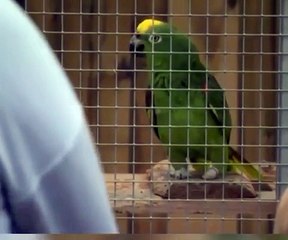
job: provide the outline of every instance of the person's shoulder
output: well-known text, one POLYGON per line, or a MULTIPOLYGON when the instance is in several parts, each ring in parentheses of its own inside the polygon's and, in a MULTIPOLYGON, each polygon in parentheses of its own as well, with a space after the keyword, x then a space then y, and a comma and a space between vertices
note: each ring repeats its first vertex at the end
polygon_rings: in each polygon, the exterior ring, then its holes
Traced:
MULTIPOLYGON (((6 137, 0 136, 0 140, 5 141, 7 146, 7 151, 17 153, 20 149, 27 152, 28 159, 36 159, 38 166, 43 161, 43 165, 47 159, 52 159, 56 157, 75 136, 84 122, 84 115, 82 107, 70 83, 68 78, 48 43, 32 21, 29 18, 16 4, 9 0, 0 0, 0 7, 5 14, 1 13, 0 22, 1 35, 0 40, 0 51, 1 55, 0 62, 0 131, 4 133, 6 137)), ((18 161, 14 157, 15 167, 22 162, 21 156, 18 161)))
POLYGON ((28 16, 13 2, 9 0, 0 0, 0 6, 3 7, 4 13, 0 20, 1 35, 0 42, 1 61, 0 68, 0 100, 6 109, 23 121, 30 121, 34 118, 38 121, 47 119, 53 120, 52 125, 58 119, 69 117, 71 123, 76 119, 79 123, 79 115, 81 115, 81 106, 69 80, 63 69, 45 38, 28 16))

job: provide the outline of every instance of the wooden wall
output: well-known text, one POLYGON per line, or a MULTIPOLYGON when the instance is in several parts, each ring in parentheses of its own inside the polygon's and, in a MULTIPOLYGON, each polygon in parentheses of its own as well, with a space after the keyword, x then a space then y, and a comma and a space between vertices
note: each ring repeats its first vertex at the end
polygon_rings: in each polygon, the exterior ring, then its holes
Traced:
POLYGON ((276 73, 274 72, 276 67, 276 56, 272 53, 275 51, 277 39, 272 35, 276 33, 276 17, 274 16, 276 9, 276 2, 272 0, 245 1, 245 6, 241 10, 244 16, 242 17, 240 22, 241 32, 245 33, 240 42, 240 46, 241 56, 239 70, 243 71, 243 74, 239 74, 239 88, 244 90, 239 97, 239 105, 241 109, 240 113, 243 119, 243 130, 242 135, 243 139, 243 143, 247 145, 243 150, 246 157, 252 161, 256 162, 264 160, 272 162, 276 162, 275 153, 276 134, 275 127, 277 125, 276 99, 275 88, 276 90, 276 73), (263 18, 257 16, 263 14, 263 18))
MULTIPOLYGON (((122 72, 127 68, 129 39, 136 26, 142 19, 153 15, 157 18, 170 21, 182 30, 193 34, 193 38, 201 53, 201 58, 211 72, 216 71, 214 74, 225 89, 232 116, 234 126, 238 126, 243 118, 243 125, 253 127, 242 131, 237 127, 232 130, 231 144, 237 145, 242 136, 244 144, 251 144, 255 147, 244 147, 244 155, 252 161, 259 160, 259 150, 255 146, 274 142, 274 130, 268 129, 259 130, 258 125, 275 126, 275 118, 272 112, 264 109, 259 114, 259 107, 275 107, 275 96, 272 91, 262 92, 258 88, 269 89, 275 88, 273 73, 259 74, 259 71, 273 70, 274 64, 271 55, 259 55, 258 51, 271 52, 274 48, 272 36, 260 37, 254 34, 274 32, 274 22, 272 18, 251 17, 238 15, 242 13, 260 14, 262 10, 273 15, 274 8, 272 0, 261 1, 211 0, 204 1, 192 0, 163 1, 159 0, 150 1, 132 0, 121 1, 89 0, 75 0, 53 1, 27 0, 27 10, 46 36, 70 78, 84 107, 97 146, 100 152, 105 172, 110 173, 133 172, 144 172, 151 163, 165 158, 165 151, 163 147, 150 144, 159 143, 149 125, 144 108, 144 91, 140 88, 146 88, 147 78, 144 72, 137 73, 137 81, 122 72), (239 86, 244 90, 253 88, 256 92, 244 91, 239 95, 239 86), (240 34, 244 31, 253 35, 244 37, 240 34), (240 73, 247 70, 256 71, 255 73, 240 73), (254 107, 256 110, 244 110, 245 107, 254 107), (210 16, 206 15, 208 10, 210 16)), ((121 215, 118 221, 122 232, 184 233, 201 232, 233 232, 236 228, 236 221, 223 223, 212 221, 197 220, 193 221, 179 220, 160 220, 149 220, 126 221, 129 216, 121 215)), ((274 161, 274 151, 270 148, 261 149, 261 158, 274 161)), ((153 217, 165 219, 167 217, 164 213, 153 217)))

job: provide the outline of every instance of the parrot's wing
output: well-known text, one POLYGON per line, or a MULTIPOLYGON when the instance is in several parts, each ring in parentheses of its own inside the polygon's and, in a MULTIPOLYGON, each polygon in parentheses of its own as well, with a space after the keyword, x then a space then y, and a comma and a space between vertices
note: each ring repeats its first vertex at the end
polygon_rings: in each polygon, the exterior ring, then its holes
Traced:
POLYGON ((145 100, 147 109, 146 110, 151 123, 153 124, 153 128, 154 132, 158 138, 159 139, 160 139, 158 130, 157 125, 157 116, 155 112, 154 103, 153 104, 152 94, 149 86, 147 90, 146 89, 145 100))
POLYGON ((221 87, 213 75, 209 75, 208 80, 208 84, 205 84, 205 89, 204 93, 207 98, 207 106, 210 111, 211 109, 211 115, 215 121, 216 124, 220 127, 221 133, 221 135, 224 128, 224 131, 226 140, 228 144, 230 140, 231 128, 231 117, 228 106, 223 89, 221 87))
MULTIPOLYGON (((220 126, 221 132, 224 128, 227 143, 229 143, 231 130, 231 117, 229 111, 228 106, 223 89, 221 87, 213 75, 209 75, 208 82, 208 86, 206 87, 207 91, 207 104, 213 118, 216 124, 220 126)), ((251 180, 258 180, 262 178, 262 172, 261 168, 257 168, 256 166, 251 164, 246 158, 242 157, 237 151, 230 147, 229 148, 229 162, 234 164, 232 166, 237 173, 242 173, 251 180), (244 166, 243 163, 247 163, 244 166)))

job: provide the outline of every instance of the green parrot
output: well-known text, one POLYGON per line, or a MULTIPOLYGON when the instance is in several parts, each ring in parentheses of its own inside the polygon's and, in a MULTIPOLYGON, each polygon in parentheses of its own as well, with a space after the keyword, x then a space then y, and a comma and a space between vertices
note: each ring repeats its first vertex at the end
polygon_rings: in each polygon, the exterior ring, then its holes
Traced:
POLYGON ((146 104, 149 108, 148 112, 156 134, 160 141, 167 146, 168 155, 173 167, 170 171, 171 175, 177 178, 184 178, 196 174, 207 180, 211 180, 224 175, 228 170, 240 173, 252 180, 258 180, 261 176, 260 170, 255 166, 242 163, 244 159, 234 150, 229 146, 231 127, 231 118, 223 89, 219 85, 216 79, 209 73, 201 62, 196 47, 189 37, 180 32, 168 23, 153 19, 146 19, 137 26, 136 34, 131 37, 129 49, 132 53, 132 57, 136 56, 145 57, 149 74, 149 90, 146 94, 146 104), (187 161, 191 163, 195 171, 191 173, 188 169, 187 161))

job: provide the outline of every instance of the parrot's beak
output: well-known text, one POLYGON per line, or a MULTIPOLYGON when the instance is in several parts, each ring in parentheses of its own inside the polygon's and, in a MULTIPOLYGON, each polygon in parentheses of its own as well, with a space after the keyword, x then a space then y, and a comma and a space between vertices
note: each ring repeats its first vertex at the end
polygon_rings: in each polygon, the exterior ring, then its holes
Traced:
POLYGON ((136 54, 137 57, 143 57, 146 55, 143 52, 145 47, 143 42, 136 36, 138 35, 133 35, 130 40, 129 49, 129 50, 132 54, 136 54))

